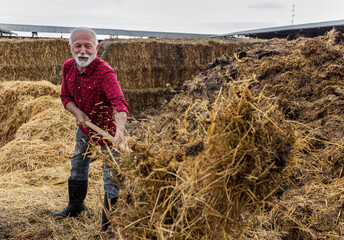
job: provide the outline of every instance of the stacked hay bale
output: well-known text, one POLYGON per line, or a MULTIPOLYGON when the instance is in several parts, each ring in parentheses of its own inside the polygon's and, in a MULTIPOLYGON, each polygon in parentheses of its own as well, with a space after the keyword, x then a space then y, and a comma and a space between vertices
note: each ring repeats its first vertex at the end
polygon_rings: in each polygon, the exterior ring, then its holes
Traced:
POLYGON ((35 81, 44 80, 48 80, 53 83, 60 83, 62 78, 62 65, 66 59, 70 58, 70 53, 68 49, 68 41, 65 39, 0 39, 0 81, 19 80, 31 80, 35 81))
POLYGON ((215 57, 224 54, 231 55, 238 48, 240 44, 234 41, 231 42, 214 39, 148 39, 144 40, 112 40, 101 42, 101 58, 108 62, 114 68, 124 92, 132 108, 132 113, 136 114, 158 104, 171 89, 196 75, 204 69, 209 61, 215 57))
POLYGON ((121 85, 125 89, 137 89, 166 87, 166 84, 170 84, 173 88, 179 84, 181 80, 189 80, 200 72, 204 70, 209 61, 217 56, 225 54, 231 55, 239 47, 239 43, 235 42, 231 42, 214 39, 192 39, 188 40, 180 39, 151 39, 141 40, 110 40, 101 42, 101 58, 108 62, 114 68, 118 75, 121 85))
MULTIPOLYGON (((149 39, 129 40, 113 39, 100 42, 101 47, 98 55, 110 64, 110 65, 116 72, 122 88, 131 106, 131 112, 135 114, 159 103, 170 88, 178 85, 179 83, 191 78, 198 73, 203 70, 207 63, 216 56, 226 54, 230 55, 239 47, 239 43, 235 41, 230 42, 212 39, 193 39, 187 40, 179 39, 175 40, 169 39, 149 39)), ((60 84, 62 80, 62 66, 65 60, 72 57, 68 48, 68 41, 65 39, 0 39, 0 69, 1 71, 0 80, 29 80, 34 81, 47 80, 55 84, 60 84)))

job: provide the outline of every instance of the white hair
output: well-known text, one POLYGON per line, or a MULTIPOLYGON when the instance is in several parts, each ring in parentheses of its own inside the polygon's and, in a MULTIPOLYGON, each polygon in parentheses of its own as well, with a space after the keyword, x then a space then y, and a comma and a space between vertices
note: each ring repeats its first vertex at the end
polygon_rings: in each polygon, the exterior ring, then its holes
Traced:
POLYGON ((98 44, 98 39, 96 33, 91 29, 87 27, 78 27, 74 29, 73 30, 70 35, 69 39, 69 43, 72 47, 72 39, 75 33, 82 31, 85 31, 91 33, 93 35, 95 42, 95 48, 98 44))

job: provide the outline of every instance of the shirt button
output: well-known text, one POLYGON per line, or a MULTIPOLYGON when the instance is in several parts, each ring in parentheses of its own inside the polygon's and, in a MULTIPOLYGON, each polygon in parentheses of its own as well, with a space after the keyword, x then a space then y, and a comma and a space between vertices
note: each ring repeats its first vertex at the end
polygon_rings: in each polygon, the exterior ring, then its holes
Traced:
POLYGON ((80 86, 77 88, 80 89, 80 86))
POLYGON ((81 102, 81 99, 79 99, 79 102, 81 102))

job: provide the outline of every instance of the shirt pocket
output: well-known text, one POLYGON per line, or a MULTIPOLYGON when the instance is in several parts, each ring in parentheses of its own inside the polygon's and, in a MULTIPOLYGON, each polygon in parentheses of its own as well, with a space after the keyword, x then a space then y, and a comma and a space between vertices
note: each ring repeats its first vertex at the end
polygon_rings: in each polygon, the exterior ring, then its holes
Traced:
POLYGON ((68 90, 70 95, 74 97, 75 97, 75 77, 71 74, 67 74, 66 77, 65 81, 66 80, 68 90))
POLYGON ((91 105, 95 105, 92 107, 96 106, 99 101, 99 85, 94 82, 89 82, 85 84, 84 89, 84 94, 85 98, 90 104, 91 105))

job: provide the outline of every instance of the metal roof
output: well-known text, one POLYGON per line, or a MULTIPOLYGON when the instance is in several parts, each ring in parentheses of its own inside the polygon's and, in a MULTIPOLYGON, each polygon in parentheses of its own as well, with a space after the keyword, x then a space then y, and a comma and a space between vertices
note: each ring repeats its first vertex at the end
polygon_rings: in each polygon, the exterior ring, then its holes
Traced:
POLYGON ((9 35, 14 34, 13 32, 12 34, 12 32, 2 28, 0 28, 0 33, 11 34, 9 35))
POLYGON ((252 30, 242 31, 225 34, 218 36, 224 38, 228 38, 236 36, 244 36, 261 38, 265 39, 278 38, 287 38, 294 39, 301 36, 306 37, 314 37, 325 34, 327 32, 333 29, 336 29, 344 33, 344 20, 338 20, 336 21, 329 21, 313 23, 291 25, 276 27, 265 28, 252 30))
MULTIPOLYGON (((189 38, 206 37, 210 37, 214 35, 206 34, 183 33, 171 32, 166 32, 144 31, 129 30, 113 29, 91 28, 97 34, 101 35, 122 36, 146 37, 156 37, 179 38, 189 38)), ((41 32, 48 33, 71 33, 75 27, 48 26, 38 25, 11 24, 0 23, 0 28, 2 28, 11 31, 28 32, 37 33, 41 32)))

